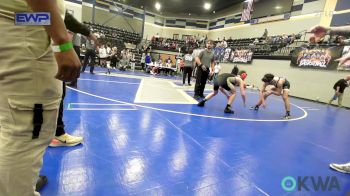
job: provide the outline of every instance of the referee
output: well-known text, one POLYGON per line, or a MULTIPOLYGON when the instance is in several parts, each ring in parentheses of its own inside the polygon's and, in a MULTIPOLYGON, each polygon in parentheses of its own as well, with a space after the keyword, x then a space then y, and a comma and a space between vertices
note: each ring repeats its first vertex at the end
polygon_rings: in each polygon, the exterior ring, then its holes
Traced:
POLYGON ((196 75, 196 80, 194 96, 195 99, 202 98, 204 98, 204 94, 203 94, 208 76, 213 74, 214 68, 214 54, 212 50, 213 46, 213 42, 212 40, 208 40, 206 44, 206 49, 200 53, 196 59, 196 64, 198 65, 196 75))

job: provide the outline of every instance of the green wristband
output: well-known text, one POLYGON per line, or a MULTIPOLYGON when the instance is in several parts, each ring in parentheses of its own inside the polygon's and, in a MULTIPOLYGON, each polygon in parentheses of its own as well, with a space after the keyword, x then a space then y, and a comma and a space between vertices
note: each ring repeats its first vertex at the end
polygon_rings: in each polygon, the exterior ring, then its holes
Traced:
POLYGON ((70 50, 73 49, 73 46, 72 42, 68 42, 60 45, 53 45, 52 48, 54 52, 65 52, 70 50))

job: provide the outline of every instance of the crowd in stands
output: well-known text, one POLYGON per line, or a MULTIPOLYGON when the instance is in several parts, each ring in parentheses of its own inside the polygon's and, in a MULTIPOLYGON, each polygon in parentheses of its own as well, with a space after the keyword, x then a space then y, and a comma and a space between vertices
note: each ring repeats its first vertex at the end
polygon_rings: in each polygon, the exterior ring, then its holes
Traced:
MULTIPOLYGON (((167 74, 171 72, 169 70, 179 69, 180 67, 178 62, 167 62, 168 60, 150 57, 150 52, 154 49, 181 52, 187 51, 191 48, 192 49, 201 48, 202 44, 207 40, 207 36, 183 36, 183 39, 164 38, 157 34, 152 37, 150 41, 140 44, 141 40, 140 34, 128 32, 124 30, 97 24, 87 23, 101 41, 102 45, 96 51, 96 55, 98 59, 98 64, 104 67, 125 70, 129 68, 134 69, 138 67, 155 75, 164 71, 167 74), (139 48, 133 50, 125 49, 125 43, 139 44, 139 48)), ((300 34, 293 34, 273 35, 275 36, 268 35, 268 31, 266 29, 264 33, 261 37, 237 39, 227 38, 219 39, 214 42, 216 48, 231 48, 235 50, 249 50, 254 52, 254 56, 267 56, 271 55, 276 51, 287 46, 290 46, 301 38, 300 34)), ((340 35, 331 39, 327 43, 342 45, 350 42, 340 35)), ((310 44, 318 44, 326 41, 324 40, 314 40, 311 36, 310 40, 310 44)), ((84 55, 84 44, 82 47, 82 55, 84 55)), ((291 51, 287 51, 286 56, 290 55, 291 51)))
MULTIPOLYGON (((90 65, 96 65, 107 68, 109 74, 111 69, 116 69, 125 70, 128 68, 135 69, 136 62, 140 62, 141 57, 141 53, 139 49, 127 49, 125 44, 131 44, 135 46, 141 42, 141 37, 139 34, 126 31, 124 29, 120 29, 116 28, 88 22, 84 22, 85 25, 87 25, 98 39, 100 43, 100 45, 94 47, 93 51, 93 55, 87 60, 90 65)), ((81 58, 84 59, 86 53, 88 45, 94 45, 94 43, 87 43, 91 41, 82 38, 81 53, 81 58)), ((92 69, 90 72, 94 71, 92 69)))
MULTIPOLYGON (((89 63, 89 65, 96 65, 102 67, 107 68, 107 71, 109 74, 111 69, 118 69, 124 71, 128 69, 132 69, 134 70, 136 66, 136 63, 141 61, 141 55, 139 50, 135 49, 129 49, 123 48, 119 52, 118 47, 114 46, 109 43, 105 44, 101 44, 101 45, 96 47, 94 56, 92 59, 88 59, 89 63)), ((83 60, 85 56, 86 50, 85 44, 82 44, 81 50, 81 54, 80 55, 83 60)))
POLYGON ((232 37, 231 36, 228 40, 224 37, 222 40, 218 39, 215 43, 216 49, 227 48, 231 48, 235 50, 245 50, 249 49, 249 50, 253 51, 255 56, 268 56, 272 54, 274 52, 278 50, 287 46, 289 46, 292 44, 302 36, 293 34, 289 35, 286 35, 286 34, 274 36, 268 36, 266 31, 262 37, 249 38, 239 39, 232 39, 232 37))
MULTIPOLYGON (((281 35, 269 36, 266 29, 262 37, 249 38, 239 39, 232 39, 231 36, 228 40, 224 37, 221 41, 219 37, 215 44, 215 48, 223 48, 244 49, 251 49, 255 55, 259 55, 263 56, 268 55, 284 47, 289 46, 302 37, 299 35, 293 34, 289 35, 285 34, 281 35)), ((150 42, 149 47, 153 49, 173 51, 185 51, 191 48, 199 48, 208 38, 204 36, 184 36, 183 40, 169 38, 165 38, 161 37, 158 34, 153 36, 150 42)))
POLYGON ((200 45, 204 43, 204 42, 207 38, 203 36, 200 38, 197 36, 190 35, 188 36, 184 36, 183 39, 178 39, 166 38, 160 37, 158 33, 151 38, 151 41, 150 46, 154 49, 166 50, 177 51, 180 49, 184 49, 185 50, 189 48, 196 48, 200 47, 200 45))

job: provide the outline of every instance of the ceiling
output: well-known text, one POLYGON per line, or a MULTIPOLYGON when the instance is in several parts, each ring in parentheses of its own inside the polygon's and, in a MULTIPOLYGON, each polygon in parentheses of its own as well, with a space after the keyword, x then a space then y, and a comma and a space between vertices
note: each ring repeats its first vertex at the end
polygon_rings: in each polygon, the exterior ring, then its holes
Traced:
POLYGON ((118 0, 122 3, 135 7, 140 8, 144 6, 146 10, 151 12, 158 13, 164 16, 183 16, 185 15, 193 17, 201 17, 211 15, 213 14, 213 11, 218 12, 233 5, 243 2, 245 0, 118 0), (211 3, 211 7, 210 10, 204 10, 204 3, 206 2, 211 3), (155 10, 155 3, 158 2, 162 5, 160 11, 155 10))

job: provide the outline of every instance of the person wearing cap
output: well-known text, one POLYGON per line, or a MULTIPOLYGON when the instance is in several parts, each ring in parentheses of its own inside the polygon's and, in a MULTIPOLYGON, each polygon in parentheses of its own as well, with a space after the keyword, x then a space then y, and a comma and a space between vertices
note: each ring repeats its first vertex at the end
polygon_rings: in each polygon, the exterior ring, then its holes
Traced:
POLYGON ((274 76, 273 74, 265 74, 263 78, 262 79, 263 85, 261 89, 259 94, 260 96, 259 102, 254 106, 249 109, 256 110, 258 110, 261 105, 265 108, 266 106, 265 99, 266 101, 267 97, 273 94, 277 96, 282 96, 284 103, 286 111, 286 115, 281 118, 286 119, 291 119, 290 108, 289 96, 290 84, 288 80, 286 78, 274 76), (266 90, 267 86, 273 86, 268 90, 266 90))
POLYGON ((349 87, 350 75, 348 75, 348 76, 344 78, 339 80, 334 84, 333 88, 335 91, 335 93, 329 102, 329 104, 332 104, 332 102, 338 99, 338 106, 341 107, 342 107, 342 104, 343 96, 345 88, 349 87))
POLYGON ((236 96, 236 86, 240 87, 240 91, 242 98, 244 106, 245 108, 246 102, 245 83, 244 81, 248 74, 244 71, 240 71, 239 75, 237 76, 234 75, 229 73, 225 73, 221 74, 216 78, 214 80, 214 91, 208 95, 201 101, 197 104, 200 107, 204 107, 206 101, 210 100, 212 98, 218 94, 218 92, 219 88, 221 92, 227 97, 228 101, 228 102, 224 110, 225 113, 232 113, 233 115, 234 111, 231 108, 233 102, 236 96))

